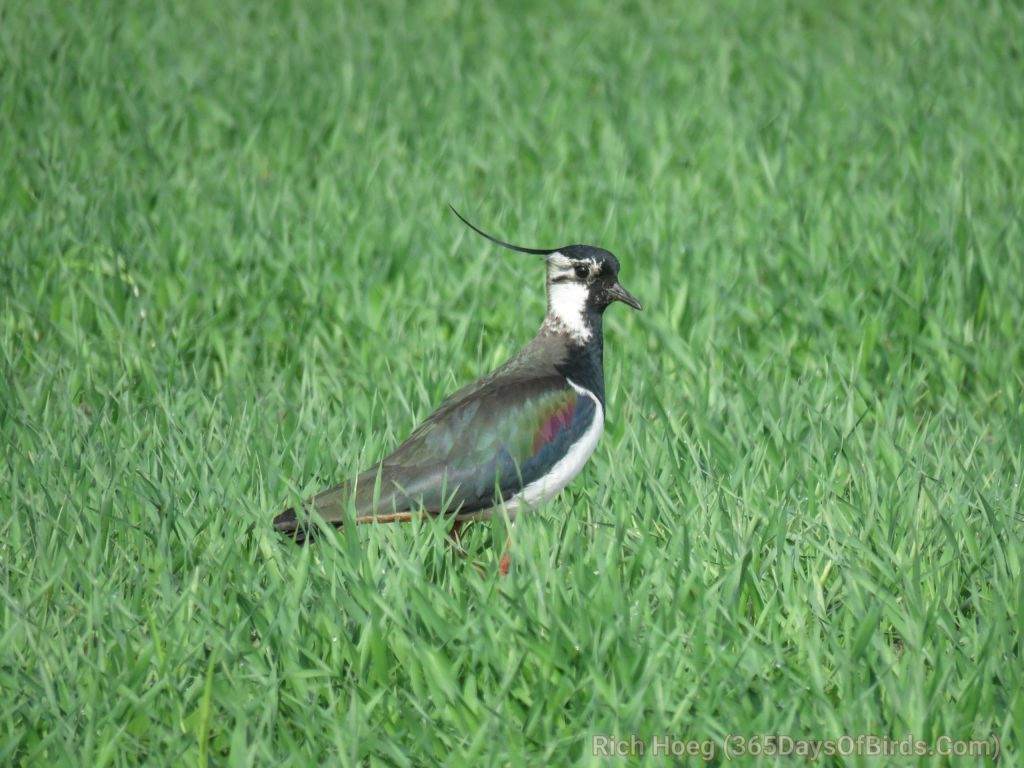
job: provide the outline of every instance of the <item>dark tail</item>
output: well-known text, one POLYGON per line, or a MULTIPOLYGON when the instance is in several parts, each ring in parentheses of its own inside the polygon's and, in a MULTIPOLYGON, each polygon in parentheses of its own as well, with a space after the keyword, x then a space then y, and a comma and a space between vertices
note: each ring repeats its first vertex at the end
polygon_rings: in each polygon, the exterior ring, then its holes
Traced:
POLYGON ((314 540, 319 532, 318 524, 312 521, 312 517, 318 517, 324 522, 337 528, 343 526, 350 488, 345 484, 341 484, 320 493, 310 499, 297 509, 291 507, 274 518, 273 525, 275 530, 292 538, 296 543, 301 544, 314 540))
MULTIPOLYGON (((319 532, 316 524, 306 516, 306 519, 301 519, 294 508, 286 510, 273 519, 274 530, 290 538, 297 544, 302 545, 315 541, 319 532)), ((343 525, 339 522, 331 524, 339 528, 343 525)))
POLYGON ((291 538, 298 544, 304 544, 311 539, 310 523, 301 523, 298 518, 294 509, 288 509, 283 512, 274 518, 273 523, 274 529, 279 532, 287 535, 291 538))
POLYGON ((409 501, 402 496, 395 504, 396 493, 385 494, 378 500, 374 498, 375 483, 377 468, 360 475, 361 483, 354 494, 351 484, 342 483, 319 493, 298 507, 288 509, 274 518, 273 523, 275 530, 288 536, 300 544, 314 540, 321 529, 319 523, 341 528, 348 522, 352 524, 406 522, 428 513, 411 511, 409 501))

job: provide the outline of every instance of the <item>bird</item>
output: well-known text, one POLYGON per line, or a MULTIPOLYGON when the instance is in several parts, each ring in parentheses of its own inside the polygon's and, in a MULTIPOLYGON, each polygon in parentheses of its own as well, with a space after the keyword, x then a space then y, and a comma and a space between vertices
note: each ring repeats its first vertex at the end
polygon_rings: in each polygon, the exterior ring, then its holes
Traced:
MULTIPOLYGON (((504 513, 513 525, 518 512, 537 507, 556 496, 578 475, 595 450, 605 426, 606 398, 603 364, 603 314, 612 303, 621 302, 639 311, 642 304, 619 283, 620 262, 608 249, 578 243, 555 248, 529 248, 503 241, 481 230, 449 204, 454 215, 471 230, 501 248, 545 258, 547 312, 534 338, 497 369, 451 394, 392 453, 352 478, 317 494, 298 507, 285 510, 272 521, 275 529, 301 543, 317 535, 313 515, 336 529, 348 524, 402 522, 437 514, 453 518, 452 539, 458 545, 458 528, 465 522, 504 513)), ((509 558, 507 549, 498 569, 504 576, 509 570, 509 558)))

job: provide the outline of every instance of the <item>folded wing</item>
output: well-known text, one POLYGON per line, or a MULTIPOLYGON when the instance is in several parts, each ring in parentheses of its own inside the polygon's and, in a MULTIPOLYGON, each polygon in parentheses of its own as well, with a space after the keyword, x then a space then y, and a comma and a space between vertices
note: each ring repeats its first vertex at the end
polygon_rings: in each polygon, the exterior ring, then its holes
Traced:
MULTIPOLYGON (((504 377, 486 379, 455 394, 410 435, 396 451, 355 479, 320 493, 304 505, 332 524, 341 526, 353 511, 357 522, 404 520, 416 513, 465 515, 487 509, 510 498, 546 473, 586 431, 595 417, 597 406, 592 397, 580 396, 562 375, 556 374, 525 379, 504 377)), ((300 529, 302 515, 290 510, 275 519, 275 527, 286 532, 300 529)))

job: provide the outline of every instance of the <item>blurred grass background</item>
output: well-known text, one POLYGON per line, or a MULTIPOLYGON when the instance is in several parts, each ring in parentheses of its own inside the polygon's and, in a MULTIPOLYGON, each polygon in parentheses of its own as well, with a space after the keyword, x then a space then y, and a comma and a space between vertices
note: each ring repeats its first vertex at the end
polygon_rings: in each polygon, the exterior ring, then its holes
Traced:
MULTIPOLYGON (((1005 753, 1019 753, 1024 731, 1022 448, 1024 10, 1015 2, 547 3, 98 3, 15 2, 0 5, 0 422, 0 762, 20 764, 426 765, 607 764, 592 752, 593 735, 722 739, 725 735, 999 737, 1005 753), (591 464, 567 492, 518 525, 511 577, 481 576, 447 549, 443 525, 357 530, 303 550, 277 540, 268 523, 278 509, 380 458, 448 393, 498 364, 528 339, 544 314, 542 265, 476 240, 445 210, 448 201, 503 238, 538 246, 588 241, 614 250, 644 314, 611 308, 606 328, 609 427, 591 464)), ((474 526, 465 538, 474 558, 493 569, 505 535, 498 524, 474 526)))

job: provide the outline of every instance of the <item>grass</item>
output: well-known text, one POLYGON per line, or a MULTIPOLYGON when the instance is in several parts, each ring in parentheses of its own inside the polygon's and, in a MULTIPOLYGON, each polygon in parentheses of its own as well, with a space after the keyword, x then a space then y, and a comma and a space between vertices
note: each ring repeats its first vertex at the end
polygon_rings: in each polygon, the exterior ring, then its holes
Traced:
MULTIPOLYGON (((824 3, 582 3, 501 8, 489 3, 372 4, 38 3, 0 4, 0 644, 0 764, 417 765, 623 764, 640 760, 593 756, 594 735, 712 739, 720 763, 725 735, 997 739, 1009 763, 1024 749, 1024 516, 1024 341, 1024 142, 1023 13, 1016 2, 824 3), (543 314, 542 265, 477 240, 445 210, 449 200, 499 236, 540 246, 579 240, 607 246, 623 260, 623 283, 647 305, 642 315, 613 306, 605 323, 609 426, 590 466, 564 494, 516 526, 513 574, 481 577, 446 548, 444 526, 362 528, 302 550, 277 539, 269 524, 277 510, 381 457, 451 390, 492 368, 531 337, 543 314)), ((474 558, 493 570, 505 532, 500 524, 476 524, 465 537, 474 558)), ((849 765, 913 763, 852 756, 849 765)))

